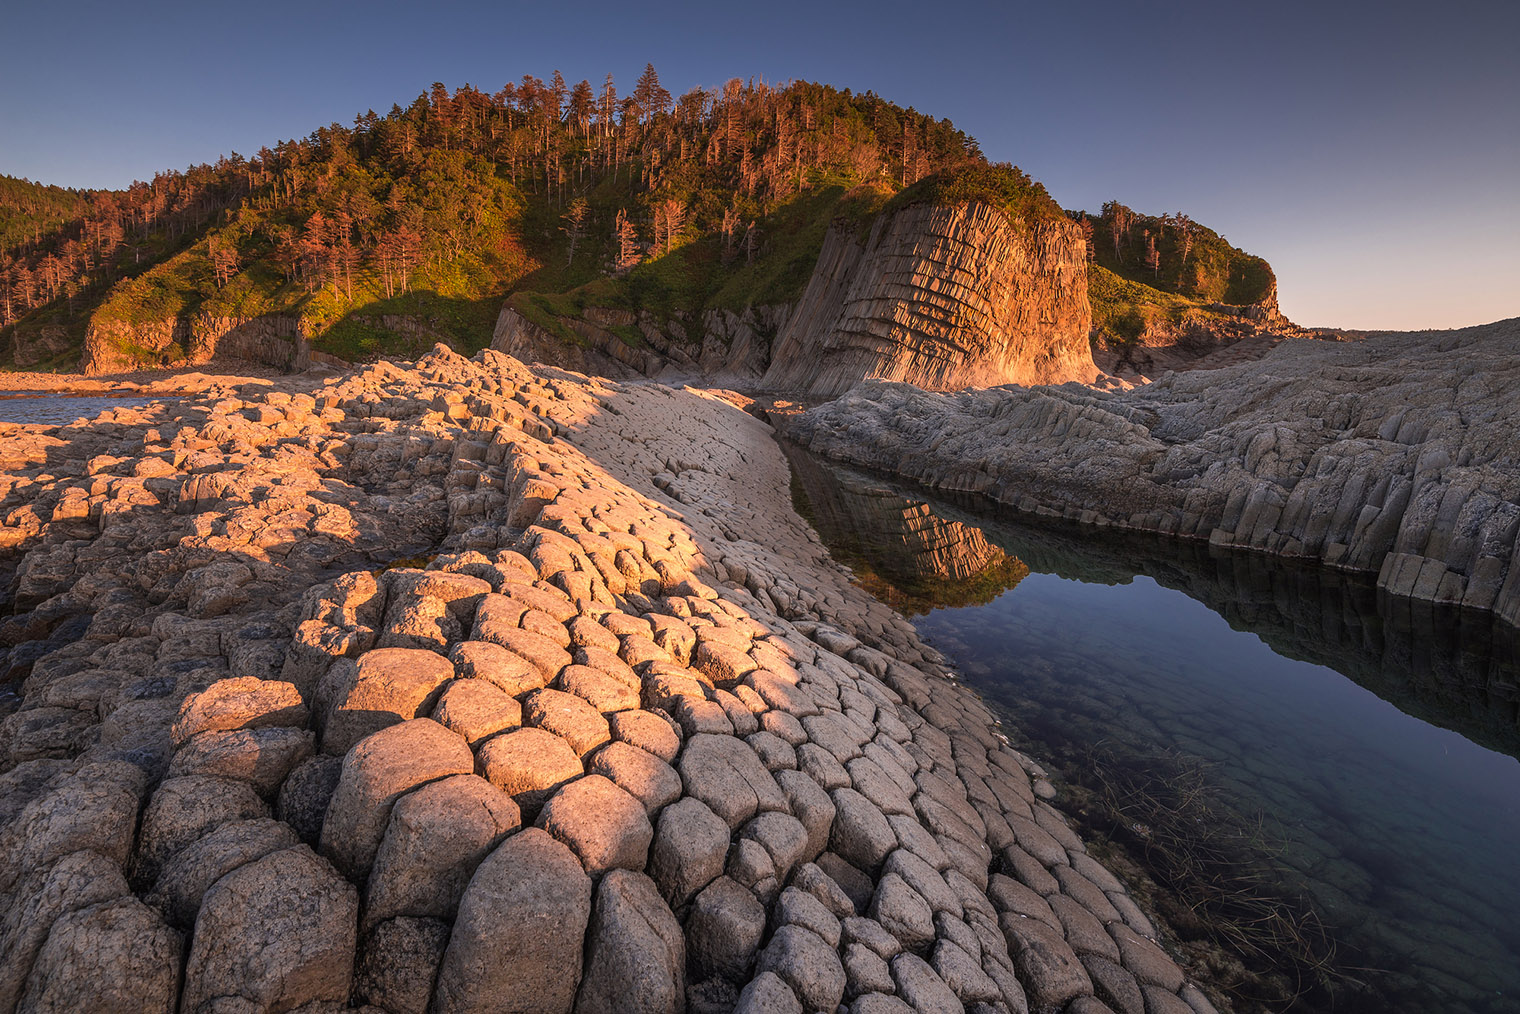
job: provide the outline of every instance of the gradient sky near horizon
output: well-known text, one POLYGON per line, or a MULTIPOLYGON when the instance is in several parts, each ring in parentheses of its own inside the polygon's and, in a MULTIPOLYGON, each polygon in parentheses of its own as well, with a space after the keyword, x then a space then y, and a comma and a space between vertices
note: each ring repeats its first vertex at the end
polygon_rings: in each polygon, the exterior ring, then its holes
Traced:
POLYGON ((952 0, 842 4, 780 0, 768 3, 532 4, 376 0, 365 5, 279 0, 250 5, 161 0, 130 4, 85 0, 70 5, 11 4, 0 19, 6 54, 0 65, 0 173, 68 186, 106 188, 305 134, 322 125, 406 104, 436 81, 493 91, 527 73, 598 83, 610 71, 626 93, 647 61, 673 94, 735 78, 809 79, 878 95, 951 121, 977 138, 990 159, 1015 163, 1042 182, 1064 207, 1095 210, 1108 198, 1152 214, 1180 210, 1274 264, 1284 312, 1306 325, 1401 329, 1462 326, 1520 315, 1520 4, 1513 0, 1287 2, 1091 0, 1086 4, 952 0))

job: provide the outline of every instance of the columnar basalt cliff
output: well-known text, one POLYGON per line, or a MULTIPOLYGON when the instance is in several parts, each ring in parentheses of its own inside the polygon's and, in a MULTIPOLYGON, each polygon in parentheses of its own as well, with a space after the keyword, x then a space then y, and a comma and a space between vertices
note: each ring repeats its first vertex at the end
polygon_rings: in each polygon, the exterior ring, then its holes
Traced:
POLYGON ((656 385, 606 383, 485 352, 472 362, 441 348, 410 369, 381 363, 347 379, 244 386, 64 427, 11 428, 4 434, 3 545, 21 556, 11 616, 0 631, 20 707, 0 722, 0 1010, 191 1012, 262 1010, 684 1012, 963 1010, 997 1012, 1126 1009, 1214 1011, 1157 942, 1156 929, 1047 801, 1055 791, 1037 765, 1008 747, 986 705, 956 682, 904 619, 854 588, 786 501, 785 463, 765 426, 722 400, 656 385))
POLYGON ((1514 436, 1520 429, 1520 318, 1462 330, 1381 335, 1359 342, 1300 341, 1281 347, 1257 362, 1211 371, 1168 375, 1146 387, 1117 395, 1073 386, 936 394, 897 384, 867 384, 790 422, 792 436, 816 452, 948 489, 982 493, 1026 511, 1196 538, 1372 573, 1389 593, 1492 611, 1510 624, 1520 624, 1520 461, 1514 436))
POLYGON ((932 390, 1093 380, 1097 373, 1089 349, 1090 311, 1087 299, 1085 245, 1077 225, 1063 218, 1024 223, 982 200, 956 204, 920 203, 878 216, 864 242, 850 225, 831 227, 803 298, 778 337, 764 387, 833 397, 864 378, 901 381, 932 390))

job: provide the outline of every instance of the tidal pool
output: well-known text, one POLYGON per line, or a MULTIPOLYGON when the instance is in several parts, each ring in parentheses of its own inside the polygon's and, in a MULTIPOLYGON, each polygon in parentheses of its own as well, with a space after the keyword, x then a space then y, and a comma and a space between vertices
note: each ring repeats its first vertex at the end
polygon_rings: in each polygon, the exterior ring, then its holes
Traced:
POLYGON ((144 396, 79 396, 63 394, 0 391, 0 422, 58 425, 64 425, 81 418, 91 418, 107 409, 139 407, 157 399, 144 396))
MULTIPOLYGON (((1198 852, 1249 846, 1246 878, 1224 881, 1238 894, 1253 886, 1281 918, 1324 946, 1300 968, 1278 959, 1280 985, 1298 997, 1253 1000, 1249 984, 1238 991, 1242 1009, 1489 1013, 1520 1011, 1520 640, 1487 618, 1381 597, 1369 580, 1195 543, 1009 520, 825 463, 788 447, 799 502, 835 556, 854 568, 861 583, 912 616, 918 628, 1003 715, 1015 744, 1054 766, 1088 830, 1108 836, 1141 866, 1160 859, 1162 834, 1199 842, 1198 852), (1182 830, 1120 817, 1133 812, 1178 816, 1182 830), (1135 812, 1136 788, 1149 785, 1162 804, 1135 812), (1214 824, 1253 833, 1218 841, 1214 824)), ((1183 926, 1180 936, 1221 936, 1206 926, 1183 926)))

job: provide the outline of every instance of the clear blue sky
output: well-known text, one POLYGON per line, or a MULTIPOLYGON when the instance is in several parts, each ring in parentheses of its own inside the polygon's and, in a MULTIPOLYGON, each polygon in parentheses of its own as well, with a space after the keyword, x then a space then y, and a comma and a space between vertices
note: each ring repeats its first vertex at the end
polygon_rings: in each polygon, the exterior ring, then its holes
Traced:
POLYGON ((816 80, 877 94, 952 121, 979 139, 988 157, 1015 163, 1042 181, 1065 207, 1094 209, 1111 197, 1147 213, 1182 210, 1275 265, 1285 312, 1300 323, 1352 327, 1455 327, 1520 314, 1520 1, 1287 2, 1090 0, 1086 3, 927 0, 917 3, 635 3, 303 2, 223 3, 86 1, 72 4, 10 4, 2 20, 6 54, 0 69, 0 172, 70 186, 114 187, 236 150, 243 153, 415 97, 436 81, 493 90, 525 73, 597 81, 611 71, 626 91, 648 60, 673 93, 738 77, 816 80))

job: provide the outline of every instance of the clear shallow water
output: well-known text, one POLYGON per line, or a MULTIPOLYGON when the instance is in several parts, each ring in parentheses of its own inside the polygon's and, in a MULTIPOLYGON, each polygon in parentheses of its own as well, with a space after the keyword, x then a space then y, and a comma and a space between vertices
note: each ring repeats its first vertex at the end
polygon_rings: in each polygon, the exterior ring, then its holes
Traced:
POLYGON ((140 407, 155 399, 146 397, 80 396, 45 394, 39 396, 21 395, 15 392, 0 391, 0 422, 10 422, 34 424, 64 425, 81 418, 90 418, 107 409, 114 408, 140 407))
POLYGON ((1348 989, 1313 1006, 1338 1010, 1520 1012, 1520 692, 1516 637, 1486 620, 1379 598, 1369 582, 1204 546, 1140 537, 1112 539, 1090 530, 1020 527, 794 455, 794 470, 820 534, 872 589, 917 613, 915 624, 1009 720, 1010 732, 1036 755, 1075 765, 1097 748, 1122 761, 1172 754, 1201 761, 1223 800, 1242 815, 1260 814, 1269 835, 1283 844, 1271 862, 1286 894, 1306 896, 1371 991, 1348 989))

